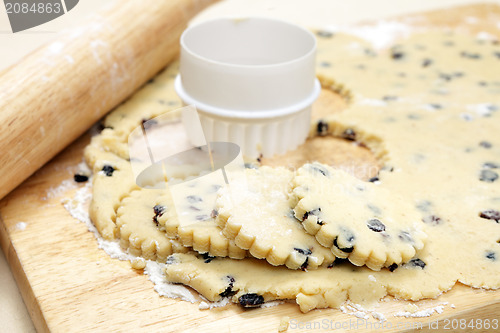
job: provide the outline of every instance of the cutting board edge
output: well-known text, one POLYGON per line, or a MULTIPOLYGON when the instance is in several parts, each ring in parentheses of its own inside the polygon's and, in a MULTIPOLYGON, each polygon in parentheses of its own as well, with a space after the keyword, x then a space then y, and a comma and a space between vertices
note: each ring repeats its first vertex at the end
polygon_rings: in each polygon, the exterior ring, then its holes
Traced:
POLYGON ((50 332, 47 321, 46 321, 39 303, 32 288, 14 245, 12 242, 0 211, 0 246, 11 269, 12 274, 15 280, 24 303, 29 313, 31 319, 38 333, 50 332))

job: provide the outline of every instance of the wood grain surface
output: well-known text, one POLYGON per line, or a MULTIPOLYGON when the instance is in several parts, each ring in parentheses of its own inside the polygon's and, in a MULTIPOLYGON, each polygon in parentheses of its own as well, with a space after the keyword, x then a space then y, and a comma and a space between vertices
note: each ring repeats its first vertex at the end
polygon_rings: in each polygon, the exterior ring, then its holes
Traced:
MULTIPOLYGON (((97 242, 85 225, 76 221, 62 206, 61 199, 70 198, 79 187, 84 186, 70 181, 82 160, 82 150, 90 140, 87 133, 79 139, 2 200, 0 204, 0 243, 9 262, 37 330, 41 332, 125 331, 146 332, 276 332, 282 317, 289 316, 291 321, 290 331, 320 331, 320 328, 332 329, 337 325, 348 331, 356 327, 356 332, 371 332, 377 330, 377 320, 364 321, 335 309, 316 310, 303 315, 295 304, 284 304, 270 308, 246 310, 234 305, 223 308, 210 310, 199 310, 198 305, 161 297, 153 290, 153 284, 140 272, 131 269, 129 263, 113 259, 97 247, 97 242), (317 329, 291 329, 300 323, 315 325, 317 329), (60 186, 64 182, 69 185, 67 190, 60 186), (19 222, 25 222, 25 228, 20 228, 19 222)), ((500 319, 500 291, 489 291, 474 289, 459 284, 437 299, 416 302, 420 309, 427 309, 449 302, 441 313, 428 318, 404 318, 392 316, 395 312, 404 310, 411 302, 396 300, 388 297, 382 301, 376 311, 384 314, 387 318, 383 331, 391 332, 422 331, 439 331, 428 328, 428 323, 437 321, 442 332, 447 320, 460 319, 500 319)), ((409 23, 425 26, 461 26, 473 33, 484 31, 498 34, 497 23, 491 21, 492 14, 500 15, 500 8, 492 5, 479 5, 411 16, 409 23), (476 17, 480 20, 475 25, 465 25, 465 17, 476 17)), ((342 140, 334 139, 340 147, 333 163, 340 163, 358 157, 376 166, 376 161, 370 158, 365 150, 349 150, 342 140)), ((323 93, 315 105, 315 113, 330 112, 334 109, 342 110, 343 104, 327 93, 323 93)), ((482 328, 474 332, 493 332, 482 328)))

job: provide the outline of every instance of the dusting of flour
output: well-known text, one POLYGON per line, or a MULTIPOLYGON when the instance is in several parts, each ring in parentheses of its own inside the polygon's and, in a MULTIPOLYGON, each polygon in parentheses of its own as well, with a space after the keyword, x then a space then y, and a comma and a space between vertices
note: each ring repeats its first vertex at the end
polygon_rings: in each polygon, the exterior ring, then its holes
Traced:
POLYGON ((373 24, 356 26, 343 27, 327 25, 322 30, 334 33, 341 32, 351 34, 370 42, 374 48, 378 50, 386 48, 394 44, 396 40, 408 37, 411 33, 415 32, 415 28, 401 22, 386 20, 382 20, 373 24))
MULTIPOLYGON (((105 251, 111 258, 129 261, 140 260, 143 258, 134 256, 124 251, 120 246, 118 240, 110 241, 103 239, 91 221, 88 214, 89 205, 92 195, 92 181, 90 178, 87 183, 76 191, 72 198, 65 198, 61 200, 64 207, 74 219, 85 224, 88 230, 95 236, 99 248, 105 251)), ((154 290, 161 296, 175 299, 179 299, 193 303, 199 302, 199 310, 210 309, 227 306, 230 302, 230 298, 225 298, 217 302, 211 302, 185 286, 167 282, 164 272, 165 264, 150 260, 146 260, 146 264, 143 272, 154 285, 154 290)), ((365 309, 360 305, 347 300, 340 308, 340 312, 362 319, 367 320, 371 317, 381 322, 383 322, 387 320, 384 314, 371 310, 365 309)), ((448 304, 447 302, 432 308, 416 311, 401 311, 394 314, 395 317, 404 317, 409 318, 428 317, 435 313, 442 313, 444 310, 444 306, 448 304)), ((265 303, 260 307, 272 307, 285 303, 285 301, 274 301, 265 303)), ((77 186, 68 185, 68 180, 64 180, 61 187, 67 190, 77 186)), ((21 222, 16 225, 19 230, 23 230, 26 226, 25 222, 21 222)), ((453 303, 450 307, 454 308, 453 303)))
POLYGON ((76 188, 79 186, 72 179, 68 179, 63 181, 60 185, 56 187, 50 188, 47 190, 45 196, 41 199, 45 201, 54 198, 59 197, 68 191, 76 188))
MULTIPOLYGON (((118 241, 110 241, 103 239, 91 221, 88 213, 89 205, 92 195, 92 179, 89 179, 85 185, 76 191, 72 198, 65 198, 61 200, 64 207, 73 218, 85 224, 88 230, 95 236, 99 248, 103 250, 112 258, 127 261, 139 260, 143 258, 134 256, 124 251, 120 246, 118 241)), ((179 284, 172 284, 166 281, 164 272, 165 264, 150 260, 146 260, 146 264, 143 272, 154 285, 154 289, 159 295, 170 298, 179 299, 193 303, 200 302, 199 309, 210 309, 219 307, 223 307, 230 303, 230 298, 225 298, 217 302, 211 302, 203 298, 191 289, 179 284)), ((69 186, 68 182, 73 180, 64 180, 59 193, 61 193, 77 186, 69 186)), ((284 302, 279 301, 264 303, 261 307, 267 307, 276 306, 284 302)))
POLYGON ((27 225, 27 223, 25 222, 18 222, 16 225, 16 229, 22 231, 24 231, 26 229, 27 225))
MULTIPOLYGON (((441 304, 433 307, 421 310, 415 311, 400 311, 395 313, 394 316, 397 317, 414 318, 418 318, 429 317, 435 313, 440 314, 444 311, 444 307, 449 304, 447 303, 449 302, 445 302, 441 304)), ((456 307, 452 303, 452 308, 456 307)))
MULTIPOLYGON (((120 246, 118 241, 110 241, 103 239, 91 221, 89 217, 88 209, 90 201, 92 197, 92 180, 89 179, 86 185, 77 190, 72 198, 65 198, 61 200, 64 207, 73 218, 85 224, 88 230, 95 236, 99 248, 103 250, 113 259, 126 260, 131 261, 138 258, 124 251, 120 246)), ((189 289, 181 285, 169 284, 166 280, 163 272, 164 264, 149 260, 147 259, 144 273, 155 286, 154 289, 162 296, 173 298, 178 298, 193 303, 200 301, 189 289)), ((65 189, 72 188, 66 185, 68 181, 63 181, 65 189)))
MULTIPOLYGON (((120 246, 118 241, 110 241, 103 239, 91 221, 88 212, 90 201, 92 197, 92 180, 90 177, 86 184, 75 192, 72 198, 65 198, 60 201, 71 216, 80 222, 84 223, 89 231, 95 236, 99 248, 103 250, 112 258, 127 261, 141 260, 141 257, 134 256, 124 251, 120 246)), ((211 302, 195 292, 191 289, 179 284, 172 284, 167 281, 164 272, 165 264, 150 260, 146 260, 146 264, 144 268, 144 273, 154 285, 154 290, 161 296, 175 299, 179 299, 193 303, 199 302, 199 310, 209 309, 227 306, 230 302, 230 298, 224 298, 217 302, 211 302)), ((260 306, 263 308, 271 307, 286 303, 283 301, 271 301, 260 306)), ((67 185, 70 180, 65 180, 62 187, 65 191, 72 188, 77 187, 67 185)))
POLYGON ((370 316, 379 321, 379 322, 383 322, 387 320, 384 314, 371 310, 364 308, 360 305, 348 300, 339 308, 342 313, 353 316, 357 318, 365 320, 369 320, 370 316))

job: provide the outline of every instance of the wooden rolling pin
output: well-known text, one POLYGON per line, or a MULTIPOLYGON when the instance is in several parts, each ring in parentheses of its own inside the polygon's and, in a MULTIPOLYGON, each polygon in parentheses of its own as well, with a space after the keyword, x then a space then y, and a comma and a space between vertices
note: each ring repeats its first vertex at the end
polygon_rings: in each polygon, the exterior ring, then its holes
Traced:
POLYGON ((110 7, 94 15, 82 25, 64 32, 54 41, 38 49, 13 66, 0 74, 0 198, 3 197, 83 133, 110 110, 116 106, 167 64, 177 55, 179 48, 179 38, 189 19, 204 8, 218 0, 116 0, 110 7))

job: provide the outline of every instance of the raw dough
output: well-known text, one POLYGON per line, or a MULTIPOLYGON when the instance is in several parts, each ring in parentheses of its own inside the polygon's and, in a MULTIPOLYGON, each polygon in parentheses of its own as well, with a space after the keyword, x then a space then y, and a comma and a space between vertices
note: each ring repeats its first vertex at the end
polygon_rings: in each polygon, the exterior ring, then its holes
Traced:
MULTIPOLYGON (((383 166, 377 176, 370 172, 360 172, 378 183, 378 187, 403 198, 418 211, 420 227, 428 236, 424 246, 408 263, 376 271, 337 260, 333 267, 304 271, 272 266, 265 261, 249 258, 236 260, 191 254, 174 254, 166 270, 169 280, 191 285, 211 301, 236 292, 232 299, 248 306, 272 299, 295 299, 303 311, 324 307, 337 307, 347 298, 359 303, 383 297, 386 293, 399 298, 414 300, 436 296, 449 289, 458 281, 470 286, 488 288, 500 288, 500 136, 499 132, 500 86, 500 45, 469 36, 438 32, 415 35, 387 50, 376 51, 368 42, 342 34, 319 34, 317 72, 325 88, 341 92, 350 104, 342 113, 321 114, 311 127, 311 136, 338 137, 368 147, 383 166)), ((178 70, 175 63, 109 115, 104 122, 105 129, 93 139, 84 156, 94 170, 94 194, 90 215, 102 235, 109 239, 120 236, 119 229, 128 224, 130 218, 139 219, 135 214, 120 215, 121 227, 117 226, 117 212, 132 212, 145 202, 126 198, 140 194, 128 165, 127 135, 141 122, 181 105, 173 90, 173 77, 178 70)), ((151 227, 154 207, 162 197, 157 197, 155 201, 146 204, 148 212, 143 221, 151 227)), ((158 232, 166 232, 168 216, 166 212, 160 219, 158 232)), ((140 245, 143 255, 152 255, 153 247, 140 245)), ((172 247, 156 258, 162 258, 176 248, 172 247)), ((279 164, 280 156, 272 159, 274 165, 279 164)))
POLYGON ((217 206, 218 213, 217 222, 223 230, 223 234, 230 239, 234 240, 235 244, 241 248, 249 250, 251 255, 260 259, 265 258, 271 265, 284 265, 292 269, 314 269, 321 265, 327 266, 333 262, 335 258, 330 250, 320 245, 311 235, 307 234, 294 216, 292 208, 296 205, 296 201, 291 195, 294 173, 284 168, 272 168, 264 166, 258 169, 246 169, 246 181, 238 180, 221 190, 217 206))
POLYGON ((385 288, 380 284, 369 279, 363 274, 352 274, 352 268, 347 265, 339 266, 334 269, 322 268, 307 271, 291 270, 283 266, 270 266, 266 261, 249 258, 242 260, 234 260, 223 258, 207 259, 201 256, 192 254, 173 254, 169 259, 166 269, 166 275, 170 281, 191 286, 211 301, 217 301, 225 297, 231 297, 232 301, 246 307, 258 306, 268 301, 279 299, 289 299, 296 300, 300 307, 301 311, 306 312, 314 308, 337 307, 344 303, 349 293, 357 302, 364 303, 376 301, 386 293, 385 288), (339 280, 343 273, 351 276, 347 281, 339 280), (369 293, 363 292, 370 289, 369 293))
POLYGON ((293 180, 294 184, 294 194, 297 198, 298 203, 294 210, 297 218, 302 221, 306 231, 315 236, 320 244, 331 249, 335 256, 342 258, 347 258, 354 264, 358 266, 366 265, 373 270, 378 270, 382 267, 393 267, 410 260, 415 255, 416 251, 423 248, 426 235, 421 229, 421 219, 416 209, 402 198, 376 184, 359 180, 343 171, 318 163, 304 165, 299 169, 293 180))
POLYGON ((175 252, 186 252, 189 250, 177 241, 168 239, 165 233, 160 229, 155 221, 155 216, 157 212, 152 203, 162 194, 161 190, 148 190, 140 188, 132 191, 129 195, 122 199, 116 213, 116 225, 118 229, 118 236, 120 240, 120 244, 123 248, 127 249, 130 254, 143 257, 144 259, 155 260, 161 262, 165 262, 168 256, 175 252))
MULTIPOLYGON (((493 176, 499 173, 495 167, 500 165, 500 133, 499 129, 500 91, 500 43, 480 40, 470 36, 439 32, 415 35, 397 45, 376 55, 369 51, 362 54, 368 43, 355 41, 352 45, 334 41, 337 36, 319 39, 319 46, 325 57, 334 51, 342 53, 345 60, 336 65, 333 61, 330 67, 318 66, 319 75, 342 82, 352 91, 354 101, 348 110, 321 120, 325 124, 322 134, 346 137, 362 142, 374 152, 385 165, 379 173, 380 186, 403 197, 418 209, 428 237, 424 250, 417 256, 425 262, 431 259, 446 265, 438 281, 447 286, 453 279, 475 287, 500 288, 500 224, 481 216, 486 210, 500 211, 500 181, 493 176)), ((427 293, 426 287, 415 281, 408 290, 409 294, 427 293)), ((319 54, 319 63, 325 58, 319 54)))
MULTIPOLYGON (((186 182, 176 186, 173 194, 179 198, 180 203, 175 207, 176 211, 171 214, 163 214, 158 220, 160 225, 164 226, 169 237, 174 239, 178 239, 184 246, 191 247, 196 251, 200 253, 206 253, 211 256, 229 257, 235 259, 241 259, 247 256, 247 252, 234 244, 234 242, 223 236, 222 232, 215 222, 216 213, 216 204, 217 192, 224 182, 221 178, 221 174, 215 172, 186 182), (178 215, 182 216, 181 221, 177 217, 178 215)), ((170 212, 169 207, 173 207, 172 196, 166 193, 155 201, 155 204, 163 207, 170 212)))

